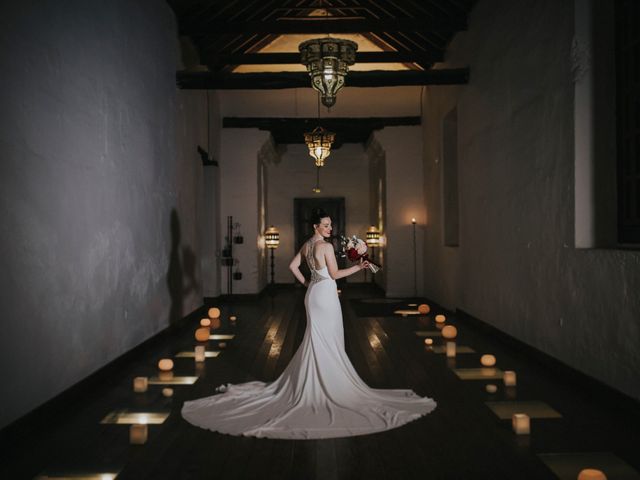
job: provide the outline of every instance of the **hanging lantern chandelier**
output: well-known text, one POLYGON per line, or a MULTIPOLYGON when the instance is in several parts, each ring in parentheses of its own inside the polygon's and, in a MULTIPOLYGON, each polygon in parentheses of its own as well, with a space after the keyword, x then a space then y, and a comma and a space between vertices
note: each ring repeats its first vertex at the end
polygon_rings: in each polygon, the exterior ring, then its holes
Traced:
POLYGON ((331 152, 331 147, 335 139, 335 133, 327 131, 323 127, 318 126, 311 132, 304 133, 305 142, 309 150, 309 155, 315 159, 315 164, 318 168, 324 166, 324 162, 331 152))
POLYGON ((355 53, 358 47, 357 43, 349 40, 327 37, 325 38, 307 40, 299 45, 299 50, 301 54, 301 63, 305 65, 312 80, 312 87, 321 94, 322 103, 329 108, 335 104, 337 91, 343 87, 348 70, 348 66, 355 63, 355 53))

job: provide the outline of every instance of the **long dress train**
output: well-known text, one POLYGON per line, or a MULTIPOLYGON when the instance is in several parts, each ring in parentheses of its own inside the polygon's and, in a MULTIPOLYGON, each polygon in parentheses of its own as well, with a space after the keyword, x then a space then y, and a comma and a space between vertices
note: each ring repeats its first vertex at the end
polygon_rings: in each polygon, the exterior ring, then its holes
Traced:
POLYGON ((183 403, 182 416, 193 425, 227 434, 284 439, 311 439, 356 436, 396 428, 431 412, 437 405, 433 399, 419 396, 411 390, 399 389, 374 389, 367 386, 357 374, 345 352, 342 314, 335 281, 329 277, 327 266, 316 271, 312 245, 308 244, 305 257, 311 271, 311 279, 305 298, 307 317, 307 327, 301 344, 288 365, 277 379, 269 383, 258 381, 222 386, 223 393, 183 403))

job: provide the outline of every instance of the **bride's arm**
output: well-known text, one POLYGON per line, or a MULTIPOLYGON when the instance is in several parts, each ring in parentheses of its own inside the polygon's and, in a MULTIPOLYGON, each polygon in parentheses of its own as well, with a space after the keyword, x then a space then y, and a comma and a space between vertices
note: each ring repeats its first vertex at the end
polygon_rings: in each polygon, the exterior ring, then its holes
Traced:
POLYGON ((346 269, 338 269, 337 263, 332 244, 326 243, 315 248, 322 248, 322 252, 331 278, 335 280, 354 274, 367 266, 367 262, 361 262, 346 269))
POLYGON ((295 255, 290 264, 289 268, 298 281, 307 287, 307 283, 305 278, 302 274, 299 269, 301 262, 301 251, 295 255))

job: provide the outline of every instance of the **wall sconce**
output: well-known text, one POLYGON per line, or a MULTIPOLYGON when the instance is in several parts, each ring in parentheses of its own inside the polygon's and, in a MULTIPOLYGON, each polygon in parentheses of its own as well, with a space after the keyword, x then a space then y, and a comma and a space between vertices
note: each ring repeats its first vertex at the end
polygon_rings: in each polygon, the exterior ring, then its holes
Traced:
POLYGON ((270 250, 271 284, 275 284, 274 278, 275 274, 274 265, 274 252, 278 247, 280 242, 279 233, 276 227, 272 225, 266 230, 264 235, 265 239, 265 243, 268 249, 270 250))

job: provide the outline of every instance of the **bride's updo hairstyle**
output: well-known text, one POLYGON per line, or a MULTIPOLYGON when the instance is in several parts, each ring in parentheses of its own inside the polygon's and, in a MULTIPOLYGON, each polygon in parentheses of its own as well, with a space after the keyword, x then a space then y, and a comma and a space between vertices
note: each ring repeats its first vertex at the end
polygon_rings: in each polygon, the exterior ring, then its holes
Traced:
POLYGON ((314 208, 311 213, 311 221, 312 227, 315 225, 319 225, 321 222, 322 218, 326 218, 330 216, 329 215, 326 211, 321 208, 314 208))

